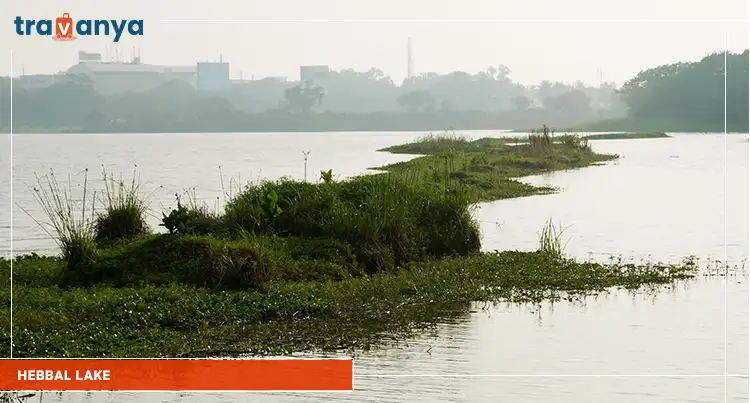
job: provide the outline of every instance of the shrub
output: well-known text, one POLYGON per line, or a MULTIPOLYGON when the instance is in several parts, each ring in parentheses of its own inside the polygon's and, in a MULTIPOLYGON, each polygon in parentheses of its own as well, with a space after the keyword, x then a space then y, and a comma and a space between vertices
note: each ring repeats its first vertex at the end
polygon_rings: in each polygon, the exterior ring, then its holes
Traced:
POLYGON ((159 225, 166 228, 170 234, 193 234, 204 235, 213 234, 217 235, 224 232, 217 212, 218 208, 218 197, 217 200, 217 205, 214 211, 210 211, 206 203, 199 203, 194 188, 185 191, 188 201, 187 205, 182 205, 180 195, 176 194, 177 207, 168 214, 163 214, 162 223, 159 225))
POLYGON ((469 253, 480 249, 478 227, 471 215, 471 201, 469 193, 462 187, 408 180, 403 177, 389 174, 364 176, 341 182, 334 182, 328 178, 320 185, 283 179, 248 187, 228 202, 223 222, 235 232, 244 231, 253 234, 333 239, 352 246, 355 257, 370 272, 389 270, 411 261, 427 258, 469 253))
MULTIPOLYGON (((95 261, 65 274, 63 286, 88 286, 104 283, 116 286, 127 286, 145 283, 164 285, 175 283, 222 289, 241 289, 256 288, 269 281, 282 281, 339 280, 363 274, 353 265, 347 266, 337 263, 347 261, 341 256, 331 261, 320 260, 314 253, 301 253, 307 240, 272 237, 246 235, 234 240, 224 240, 210 236, 161 234, 142 237, 121 245, 102 251, 95 261), (300 259, 291 258, 294 252, 300 259)), ((311 250, 325 242, 317 243, 311 250)))

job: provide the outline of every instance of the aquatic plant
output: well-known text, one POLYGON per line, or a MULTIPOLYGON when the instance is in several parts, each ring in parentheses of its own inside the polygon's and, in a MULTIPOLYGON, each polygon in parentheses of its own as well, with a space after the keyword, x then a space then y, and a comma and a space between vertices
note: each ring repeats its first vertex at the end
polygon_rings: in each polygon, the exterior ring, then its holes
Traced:
POLYGON ((564 253, 565 245, 562 244, 561 239, 562 235, 567 228, 561 227, 563 226, 555 227, 551 217, 544 226, 539 235, 539 251, 543 252, 558 258, 562 258, 564 253))
MULTIPOLYGON (((507 251, 409 263, 397 271, 366 276, 342 274, 340 281, 328 281, 340 266, 333 262, 347 253, 346 246, 333 242, 310 243, 305 239, 263 237, 237 243, 216 240, 209 237, 154 235, 121 247, 130 249, 106 251, 100 273, 114 275, 116 260, 132 261, 137 254, 151 254, 151 266, 130 264, 123 282, 97 283, 95 287, 60 289, 55 280, 65 264, 60 258, 25 256, 14 261, 14 329, 24 329, 14 333, 14 357, 147 357, 246 354, 284 354, 302 350, 365 348, 381 340, 390 340, 394 333, 404 336, 454 312, 465 315, 470 301, 505 301, 509 303, 537 303, 541 301, 578 300, 616 287, 653 293, 651 286, 672 286, 673 282, 700 274, 694 264, 677 265, 579 262, 540 252, 507 251), (295 266, 284 266, 283 256, 333 256, 328 264, 318 263, 298 267, 301 275, 321 275, 290 281, 269 281, 258 287, 238 291, 213 289, 211 282, 200 288, 189 282, 174 282, 168 275, 194 275, 193 279, 207 279, 195 263, 210 253, 218 254, 211 260, 219 266, 211 272, 219 284, 230 285, 282 269, 291 271, 295 266), (245 258, 259 251, 262 265, 250 266, 245 258)), ((0 310, 0 354, 9 354, 9 313, 0 310)), ((9 261, 0 259, 0 300, 9 298, 9 261)))

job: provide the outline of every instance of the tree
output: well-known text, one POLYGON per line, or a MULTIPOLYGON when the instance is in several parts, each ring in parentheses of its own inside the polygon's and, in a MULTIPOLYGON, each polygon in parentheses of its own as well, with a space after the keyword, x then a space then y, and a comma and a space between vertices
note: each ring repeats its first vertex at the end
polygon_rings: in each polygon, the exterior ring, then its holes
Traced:
POLYGON ((525 110, 529 108, 531 106, 532 102, 530 99, 525 96, 516 96, 511 99, 511 102, 516 110, 525 110))
POLYGON ((748 49, 741 54, 725 53, 714 53, 697 62, 682 62, 664 65, 642 71, 626 82, 618 92, 623 102, 627 105, 630 116, 642 118, 688 123, 706 130, 724 130, 724 110, 726 101, 726 117, 728 130, 746 131, 748 127, 748 49), (723 87, 726 78, 726 95, 723 87))
POLYGON ((591 100, 582 91, 572 90, 558 96, 546 98, 543 102, 545 108, 553 111, 577 115, 581 115, 590 111, 590 106, 591 100))
POLYGON ((398 104, 403 107, 408 108, 410 112, 424 112, 433 111, 435 108, 436 102, 433 96, 428 91, 413 91, 400 95, 397 99, 398 104))
POLYGON ((316 105, 320 105, 322 103, 324 95, 324 90, 321 86, 308 82, 303 85, 299 85, 291 88, 286 89, 284 93, 286 102, 285 107, 288 111, 295 113, 310 113, 316 105))

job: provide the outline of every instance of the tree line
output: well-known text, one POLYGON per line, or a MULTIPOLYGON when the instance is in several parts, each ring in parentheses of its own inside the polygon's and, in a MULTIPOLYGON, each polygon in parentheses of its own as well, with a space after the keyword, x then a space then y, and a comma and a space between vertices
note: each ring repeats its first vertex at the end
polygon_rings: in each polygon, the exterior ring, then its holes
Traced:
POLYGON ((630 119, 657 119, 663 121, 677 121, 693 123, 697 126, 711 128, 716 131, 724 131, 725 106, 727 130, 748 132, 748 94, 750 86, 748 80, 748 49, 741 53, 713 53, 696 62, 681 62, 664 65, 644 70, 628 81, 618 90, 618 94, 628 108, 630 119))
MULTIPOLYGON (((746 131, 748 118, 748 50, 740 54, 714 53, 696 62, 682 62, 651 68, 640 72, 618 89, 612 82, 593 87, 580 82, 572 84, 544 81, 537 85, 525 86, 513 81, 507 68, 500 65, 475 74, 456 72, 448 74, 427 73, 406 79, 399 87, 378 69, 361 72, 346 70, 331 73, 325 82, 292 82, 271 78, 234 84, 229 91, 209 95, 198 92, 187 83, 173 81, 145 92, 101 96, 90 80, 80 77, 41 88, 23 88, 14 84, 14 130, 19 131, 65 130, 82 131, 284 131, 365 130, 507 129, 545 124, 568 127, 582 122, 626 116, 630 119, 675 121, 723 130, 724 108, 724 60, 726 55, 727 107, 728 126, 746 131)), ((0 85, 0 128, 9 126, 10 80, 5 76, 0 85)))

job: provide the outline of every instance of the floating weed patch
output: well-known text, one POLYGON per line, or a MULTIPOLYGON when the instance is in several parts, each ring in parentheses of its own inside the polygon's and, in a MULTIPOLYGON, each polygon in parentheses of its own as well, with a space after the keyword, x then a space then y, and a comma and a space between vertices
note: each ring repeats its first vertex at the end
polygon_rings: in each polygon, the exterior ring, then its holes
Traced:
MULTIPOLYGON (((283 354, 311 350, 365 349, 396 337, 402 337, 440 321, 465 315, 470 301, 505 301, 513 303, 539 303, 543 301, 573 301, 617 288, 647 292, 699 275, 717 275, 705 272, 694 258, 679 264, 627 264, 617 260, 604 264, 557 258, 548 253, 507 251, 476 254, 466 257, 411 263, 394 272, 330 282, 266 282, 259 289, 242 291, 222 291, 183 285, 133 285, 121 288, 106 286, 62 290, 56 284, 56 273, 66 264, 59 258, 28 257, 16 259, 14 282, 14 355, 21 357, 104 357, 191 356, 225 354, 283 354)), ((9 341, 9 312, 0 312, 0 340, 9 341)), ((0 284, 8 282, 9 261, 0 259, 0 284)), ((9 302, 9 287, 0 287, 0 299, 9 302)), ((0 350, 9 348, 7 343, 0 343, 0 350)))

